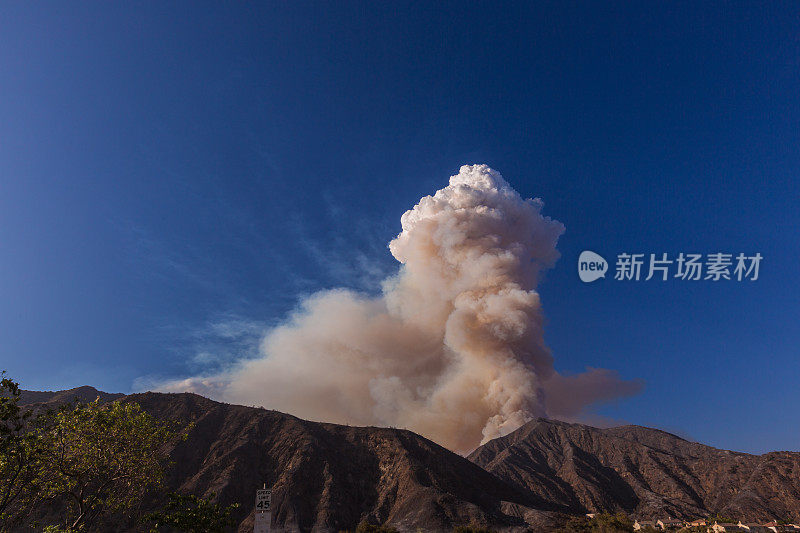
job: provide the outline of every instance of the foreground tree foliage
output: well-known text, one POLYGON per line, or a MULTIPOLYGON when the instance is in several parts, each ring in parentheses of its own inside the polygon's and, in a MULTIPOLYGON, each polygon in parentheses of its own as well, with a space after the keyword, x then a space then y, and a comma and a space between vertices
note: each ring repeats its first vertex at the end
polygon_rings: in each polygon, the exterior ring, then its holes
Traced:
POLYGON ((21 392, 18 383, 6 377, 3 371, 0 383, 0 528, 5 529, 23 516, 26 510, 35 503, 36 483, 41 466, 40 459, 42 447, 39 432, 32 430, 33 420, 31 411, 21 409, 19 403, 21 392))
MULTIPOLYGON (((6 377, 3 371, 0 383, 0 533, 22 524, 51 531, 76 532, 102 529, 104 520, 112 515, 117 519, 126 516, 132 521, 141 516, 141 507, 144 497, 161 487, 170 443, 180 434, 172 426, 157 421, 134 402, 100 403, 99 399, 87 404, 68 404, 55 411, 39 408, 36 416, 19 405, 22 392, 18 383, 6 377), (31 521, 37 505, 43 504, 61 516, 59 523, 36 524, 31 521)), ((161 516, 165 520, 194 520, 198 526, 184 531, 221 531, 235 506, 223 509, 216 504, 191 497, 172 497, 161 516)))
POLYGON ((167 451, 165 444, 177 434, 144 412, 138 404, 114 402, 103 406, 96 400, 88 404, 80 404, 50 413, 40 438, 42 466, 38 489, 41 497, 66 503, 66 509, 61 528, 71 531, 89 530, 104 515, 117 512, 128 512, 136 508, 148 491, 160 486, 164 476, 163 469, 167 451))
POLYGON ((231 514, 239 507, 239 503, 224 507, 217 503, 191 495, 171 493, 167 504, 159 511, 147 515, 147 519, 155 523, 150 532, 155 533, 164 528, 189 533, 222 533, 236 524, 231 514))

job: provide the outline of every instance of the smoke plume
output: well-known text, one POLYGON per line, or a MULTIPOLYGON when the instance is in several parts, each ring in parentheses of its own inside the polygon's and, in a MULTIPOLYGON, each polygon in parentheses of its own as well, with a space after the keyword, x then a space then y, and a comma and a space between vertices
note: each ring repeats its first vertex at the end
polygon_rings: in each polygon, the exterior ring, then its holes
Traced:
POLYGON ((553 370, 552 356, 543 339, 543 312, 536 288, 542 272, 558 260, 557 242, 565 228, 561 223, 541 214, 542 201, 522 198, 498 173, 485 165, 463 166, 448 186, 425 198, 402 216, 402 232, 388 245, 392 254, 401 264, 398 274, 384 281, 381 296, 370 297, 347 290, 325 291, 309 297, 283 325, 267 332, 261 344, 262 357, 243 361, 223 375, 192 378, 165 384, 161 389, 194 391, 231 402, 263 406, 310 419, 349 424, 394 426, 410 429, 463 453, 488 440, 506 434, 532 418, 542 416, 574 418, 593 402, 637 392, 639 384, 621 381, 612 371, 596 370, 574 377, 562 377, 553 370))

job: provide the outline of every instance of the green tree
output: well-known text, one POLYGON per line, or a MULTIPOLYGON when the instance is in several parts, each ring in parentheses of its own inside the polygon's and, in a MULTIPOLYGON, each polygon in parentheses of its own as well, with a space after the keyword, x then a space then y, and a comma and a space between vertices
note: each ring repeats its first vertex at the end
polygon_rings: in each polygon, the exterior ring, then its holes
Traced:
POLYGON ((194 495, 171 493, 167 504, 160 510, 147 515, 147 520, 155 523, 151 531, 155 532, 164 527, 188 533, 222 533, 236 524, 231 514, 239 507, 238 503, 225 507, 206 499, 200 498, 194 495))
POLYGON ((117 512, 130 512, 135 509, 147 492, 161 485, 163 478, 163 464, 167 456, 166 443, 178 434, 166 425, 156 421, 137 404, 115 402, 103 405, 97 400, 91 403, 65 407, 48 415, 49 419, 46 430, 40 432, 44 451, 40 487, 40 496, 66 502, 66 506, 61 528, 68 531, 88 531, 105 515, 117 512))
POLYGON ((39 433, 31 430, 34 423, 31 411, 22 409, 19 404, 21 393, 18 383, 6 377, 3 370, 0 382, 0 523, 3 529, 14 523, 15 519, 32 506, 35 500, 35 486, 40 465, 40 440, 39 433))
POLYGON ((557 531, 561 533, 622 533, 633 532, 633 523, 625 513, 614 513, 598 513, 591 519, 584 516, 574 516, 568 519, 565 525, 557 531))

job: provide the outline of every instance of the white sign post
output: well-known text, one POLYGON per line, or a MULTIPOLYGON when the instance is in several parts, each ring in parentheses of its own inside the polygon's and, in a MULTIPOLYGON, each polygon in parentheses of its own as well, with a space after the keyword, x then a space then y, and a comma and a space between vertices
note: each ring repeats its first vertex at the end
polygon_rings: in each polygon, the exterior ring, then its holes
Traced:
POLYGON ((263 489, 258 489, 256 493, 255 508, 255 516, 254 533, 270 533, 271 511, 271 490, 265 488, 263 489))

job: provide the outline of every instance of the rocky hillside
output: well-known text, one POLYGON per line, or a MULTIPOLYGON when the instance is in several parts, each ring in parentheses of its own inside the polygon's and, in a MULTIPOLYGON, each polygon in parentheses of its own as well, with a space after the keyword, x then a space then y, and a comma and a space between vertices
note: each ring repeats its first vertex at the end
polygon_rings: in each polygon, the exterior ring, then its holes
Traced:
POLYGON ((165 394, 148 393, 124 397, 124 401, 136 401, 146 410, 158 418, 194 424, 187 440, 178 444, 171 452, 172 465, 168 473, 168 484, 171 489, 207 496, 213 493, 222 504, 241 502, 239 532, 252 531, 254 491, 265 483, 273 489, 273 526, 286 531, 336 531, 354 528, 363 520, 376 524, 389 524, 402 531, 450 531, 455 524, 472 524, 501 528, 525 529, 526 524, 545 524, 559 507, 526 490, 512 487, 469 461, 414 433, 403 430, 368 427, 353 427, 305 421, 276 411, 218 403, 193 394, 165 394))
POLYGON ((640 518, 664 517, 668 516, 684 518, 704 516, 714 513, 750 521, 787 518, 800 519, 800 453, 774 452, 759 456, 721 450, 682 439, 666 432, 637 426, 625 426, 607 429, 599 429, 583 425, 541 419, 530 422, 513 433, 490 442, 474 451, 469 459, 509 483, 535 493, 544 500, 569 507, 576 512, 604 511, 624 511, 640 518))
MULTIPOLYGON (((215 498, 224 504, 240 502, 239 532, 253 531, 253 493, 265 483, 273 488, 273 526, 283 531, 335 531, 351 529, 364 520, 374 524, 389 524, 402 531, 450 531, 454 525, 470 524, 517 531, 549 531, 563 512, 579 514, 594 511, 624 511, 637 518, 698 517, 716 513, 742 520, 800 519, 800 453, 775 452, 759 456, 716 449, 657 430, 634 426, 605 429, 541 419, 530 422, 518 430, 478 448, 467 460, 416 434, 403 430, 369 427, 354 427, 306 421, 275 411, 219 403, 196 395, 147 393, 127 397, 158 418, 192 426, 187 440, 172 448, 168 484, 171 489, 215 498)), ((24 401, 58 403, 75 399, 109 401, 119 397, 84 387, 57 393, 26 393, 24 401)))

